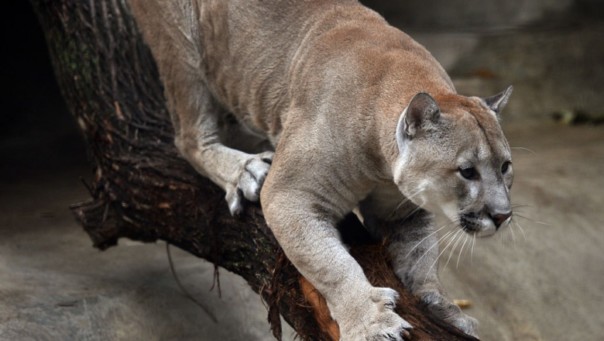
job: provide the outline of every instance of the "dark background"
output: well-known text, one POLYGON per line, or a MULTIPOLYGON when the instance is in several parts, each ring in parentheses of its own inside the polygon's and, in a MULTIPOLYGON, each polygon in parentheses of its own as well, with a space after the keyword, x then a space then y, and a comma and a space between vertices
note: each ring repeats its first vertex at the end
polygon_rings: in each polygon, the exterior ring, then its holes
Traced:
POLYGON ((49 129, 60 129, 65 125, 70 125, 72 120, 65 114, 66 110, 55 81, 42 32, 30 4, 26 1, 19 1, 11 0, 3 4, 1 26, 1 30, 3 46, 1 55, 2 99, 2 114, 0 118, 0 135, 4 137, 10 137, 34 132, 43 133, 49 129))
POLYGON ((75 122, 67 110, 54 77, 43 34, 29 2, 22 0, 10 0, 3 3, 1 9, 0 31, 2 36, 2 53, 0 53, 1 94, 0 135, 0 182, 11 181, 41 172, 54 171, 73 165, 81 165, 87 160, 82 137, 76 127, 75 122))

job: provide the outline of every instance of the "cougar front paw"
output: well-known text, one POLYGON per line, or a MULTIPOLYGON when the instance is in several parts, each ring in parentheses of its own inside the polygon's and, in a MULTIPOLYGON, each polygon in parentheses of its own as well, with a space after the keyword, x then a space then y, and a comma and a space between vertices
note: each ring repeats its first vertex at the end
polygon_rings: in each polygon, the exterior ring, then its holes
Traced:
POLYGON ((226 198, 231 215, 239 215, 243 209, 243 200, 244 198, 250 201, 255 202, 259 200, 259 194, 263 183, 269 170, 274 152, 264 152, 264 153, 253 155, 243 163, 235 184, 226 190, 226 198))
POLYGON ((363 305, 354 309, 354 311, 349 310, 349 315, 341 319, 341 341, 363 341, 367 340, 376 341, 400 341, 404 340, 404 334, 408 335, 407 330, 413 328, 410 324, 393 311, 398 295, 394 290, 387 288, 371 288, 369 297, 363 305))
POLYGON ((438 292, 428 292, 420 295, 421 299, 432 313, 446 322, 451 324, 465 333, 478 338, 476 331, 478 324, 477 320, 463 313, 460 308, 438 292))

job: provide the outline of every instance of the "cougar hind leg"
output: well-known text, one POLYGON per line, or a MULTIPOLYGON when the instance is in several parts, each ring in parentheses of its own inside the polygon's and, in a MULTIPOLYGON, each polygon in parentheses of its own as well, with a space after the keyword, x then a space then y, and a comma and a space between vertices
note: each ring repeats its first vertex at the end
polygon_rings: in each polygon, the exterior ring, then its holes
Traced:
POLYGON ((229 114, 213 97, 206 84, 203 72, 203 58, 201 53, 199 23, 194 11, 195 3, 189 0, 168 1, 152 0, 131 0, 130 4, 136 21, 155 59, 164 88, 172 121, 175 131, 175 145, 183 157, 201 174, 209 178, 226 192, 226 198, 231 214, 241 213, 244 198, 251 201, 258 201, 260 190, 269 169, 273 153, 269 151, 252 154, 226 146, 223 141, 226 135, 221 131, 229 114))
POLYGON ((226 115, 222 115, 219 123, 220 131, 220 139, 223 144, 231 148, 254 154, 270 151, 274 151, 274 147, 268 138, 259 135, 253 132, 242 123, 239 122, 233 114, 229 113, 226 115))

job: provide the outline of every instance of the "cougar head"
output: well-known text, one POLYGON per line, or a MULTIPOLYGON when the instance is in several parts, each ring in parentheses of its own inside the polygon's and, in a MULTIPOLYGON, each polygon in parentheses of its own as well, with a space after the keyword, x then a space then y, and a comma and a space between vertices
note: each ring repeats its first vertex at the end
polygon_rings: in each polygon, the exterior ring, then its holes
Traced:
POLYGON ((511 218, 510 191, 513 179, 513 169, 509 144, 503 134, 498 119, 499 114, 507 102, 512 91, 511 85, 502 93, 485 99, 455 95, 440 96, 435 99, 426 93, 420 93, 414 96, 400 117, 396 133, 399 155, 393 170, 395 182, 401 192, 415 204, 438 216, 445 217, 450 221, 456 223, 468 233, 478 236, 488 236, 493 234, 511 218))

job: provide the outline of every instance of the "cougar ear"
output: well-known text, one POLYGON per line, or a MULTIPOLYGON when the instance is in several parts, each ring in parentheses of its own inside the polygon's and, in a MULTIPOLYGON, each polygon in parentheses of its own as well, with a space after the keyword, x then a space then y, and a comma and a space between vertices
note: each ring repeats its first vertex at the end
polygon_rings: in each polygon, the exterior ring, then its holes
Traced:
POLYGON ((404 138, 411 139, 417 135, 421 130, 425 123, 432 122, 436 122, 440 116, 440 108, 434 99, 429 94, 421 92, 415 95, 401 115, 398 122, 396 134, 399 147, 401 147, 404 138))
POLYGON ((509 98, 513 91, 513 86, 510 85, 502 92, 498 94, 484 99, 484 101, 490 109, 494 111, 498 116, 507 103, 509 98))

